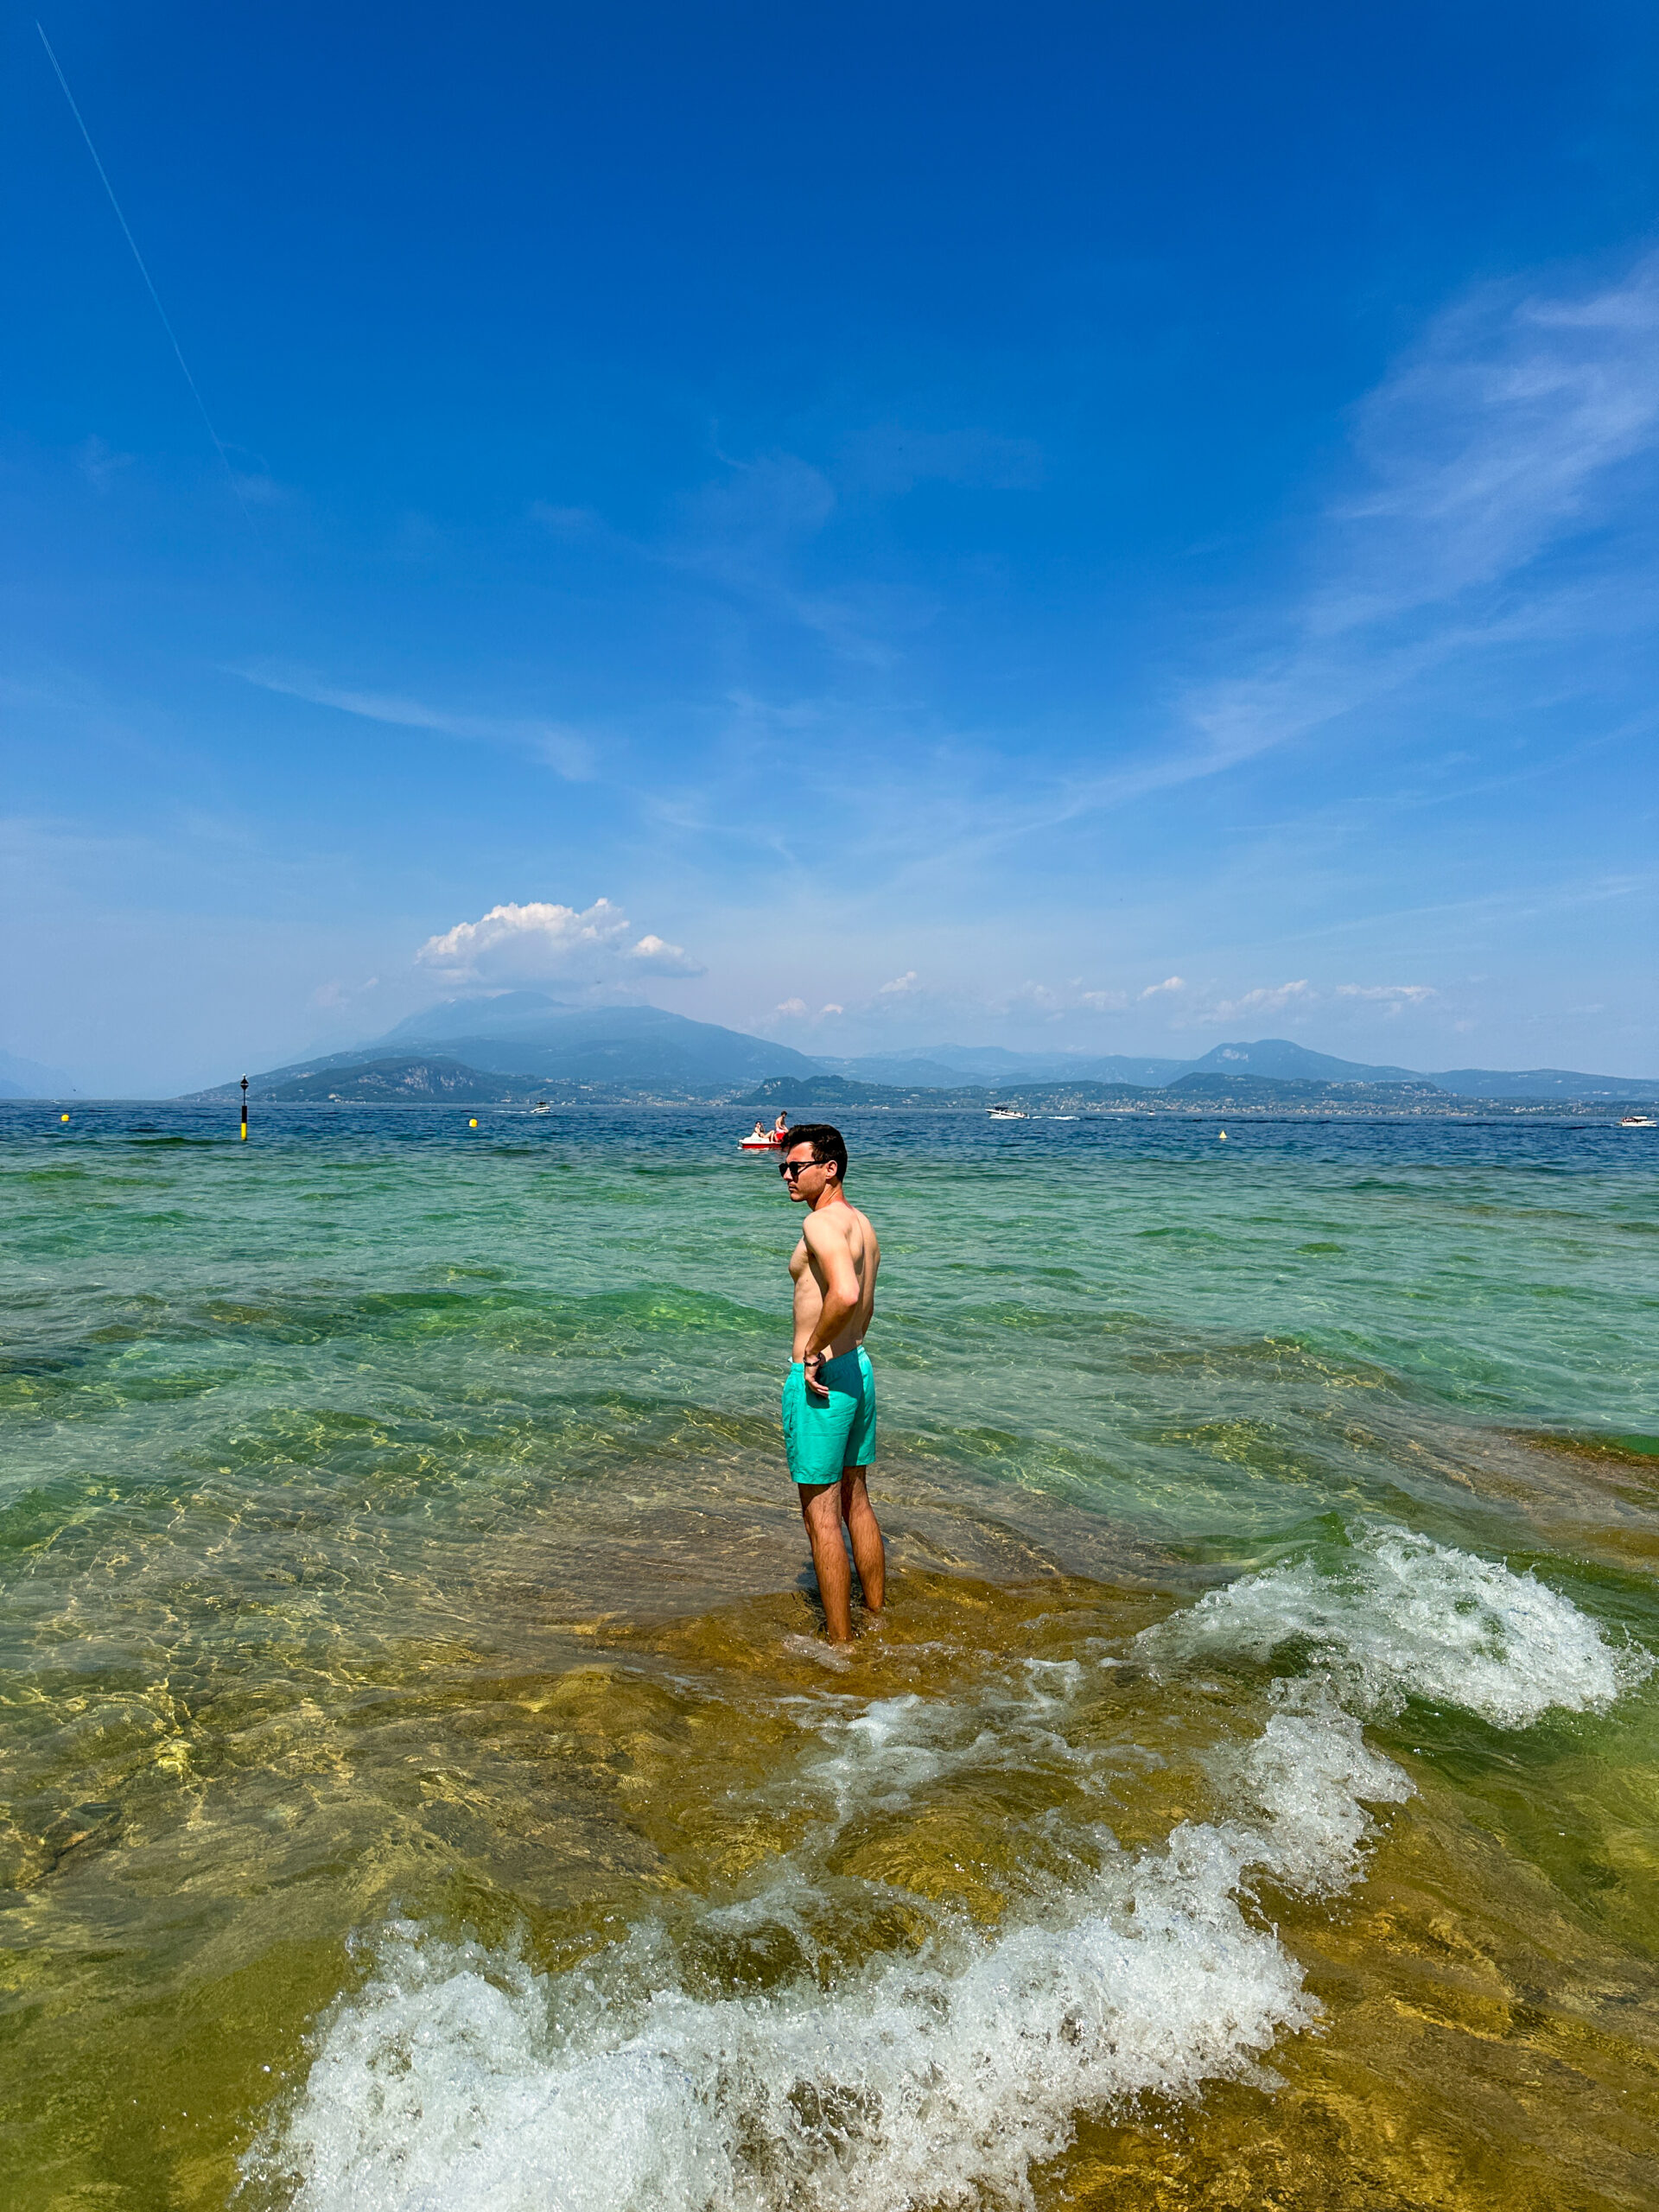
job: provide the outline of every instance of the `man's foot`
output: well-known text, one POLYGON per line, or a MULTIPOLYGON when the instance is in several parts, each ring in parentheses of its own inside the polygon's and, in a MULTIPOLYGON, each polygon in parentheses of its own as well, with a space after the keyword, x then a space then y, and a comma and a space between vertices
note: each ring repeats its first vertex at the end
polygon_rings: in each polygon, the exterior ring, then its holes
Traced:
POLYGON ((825 1668, 839 1673, 848 1671, 852 1664, 854 1648, 851 1643, 834 1643, 801 1634, 791 1634, 783 1638, 783 1648, 798 1656, 808 1658, 825 1668))

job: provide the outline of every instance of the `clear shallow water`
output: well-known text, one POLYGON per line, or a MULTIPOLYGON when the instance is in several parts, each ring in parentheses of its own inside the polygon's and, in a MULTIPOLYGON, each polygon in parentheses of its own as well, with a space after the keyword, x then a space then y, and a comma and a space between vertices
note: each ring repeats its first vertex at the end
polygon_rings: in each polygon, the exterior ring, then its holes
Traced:
POLYGON ((841 1673, 825 1667, 776 1427, 791 1219, 769 1163, 737 1156, 728 1116, 265 1115, 245 1151, 216 1111, 0 1108, 8 1262, 0 1318, 8 1988, 0 2074, 20 2202, 401 2207, 1099 2205, 1644 2204, 1659 2138, 1659 1698, 1644 1654, 1659 1648, 1658 1149, 1650 1133, 1524 1124, 1186 1123, 849 1120, 857 1193, 882 1228, 880 1504, 896 1569, 890 1625, 841 1673))

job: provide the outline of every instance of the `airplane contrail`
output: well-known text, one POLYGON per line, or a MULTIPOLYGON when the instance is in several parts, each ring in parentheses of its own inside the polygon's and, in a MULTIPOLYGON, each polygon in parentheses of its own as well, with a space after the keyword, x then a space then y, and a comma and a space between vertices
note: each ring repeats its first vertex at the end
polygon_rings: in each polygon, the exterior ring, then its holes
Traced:
POLYGON ((226 449, 213 423, 198 385, 188 365, 178 340, 65 75, 42 25, 36 18, 36 29, 94 164, 118 220, 230 483, 233 493, 257 543, 263 544, 226 449))

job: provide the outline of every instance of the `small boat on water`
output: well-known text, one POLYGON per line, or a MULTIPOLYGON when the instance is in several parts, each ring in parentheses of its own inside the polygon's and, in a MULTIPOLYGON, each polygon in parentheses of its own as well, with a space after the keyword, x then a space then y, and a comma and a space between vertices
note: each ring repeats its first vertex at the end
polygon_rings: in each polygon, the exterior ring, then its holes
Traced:
POLYGON ((1621 1117, 1620 1127, 1624 1128, 1652 1128, 1659 1125, 1659 1119, 1652 1116, 1638 1114, 1631 1114, 1621 1117))
POLYGON ((758 1124, 752 1132, 738 1140, 739 1148, 752 1152, 766 1152, 785 1147, 793 1141, 793 1133, 786 1128, 765 1128, 758 1124))
POLYGON ((988 1109, 989 1118, 1002 1121, 1024 1120, 1029 1117, 1024 1110, 1013 1106, 994 1106, 988 1109))
POLYGON ((552 1109, 548 1100, 537 1100, 531 1110, 535 1116, 550 1115, 552 1109))

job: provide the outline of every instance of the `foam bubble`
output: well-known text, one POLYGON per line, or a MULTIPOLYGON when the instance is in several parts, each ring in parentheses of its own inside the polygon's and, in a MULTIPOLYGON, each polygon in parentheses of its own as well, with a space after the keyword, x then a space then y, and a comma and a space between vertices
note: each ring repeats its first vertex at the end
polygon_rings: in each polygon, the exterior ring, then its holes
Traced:
POLYGON ((1535 1578, 1401 1530, 1362 1531, 1338 1564, 1324 1565, 1309 1557, 1242 1578, 1137 1638, 1140 1651, 1153 1660, 1205 1658, 1225 1653, 1268 1661, 1291 1642, 1300 1642, 1341 1685, 1343 1697, 1363 1711, 1392 1712, 1410 1695, 1463 1708, 1504 1727, 1528 1726, 1552 1707, 1577 1712, 1601 1710, 1652 1665, 1645 1654, 1611 1647, 1596 1623, 1535 1578))

